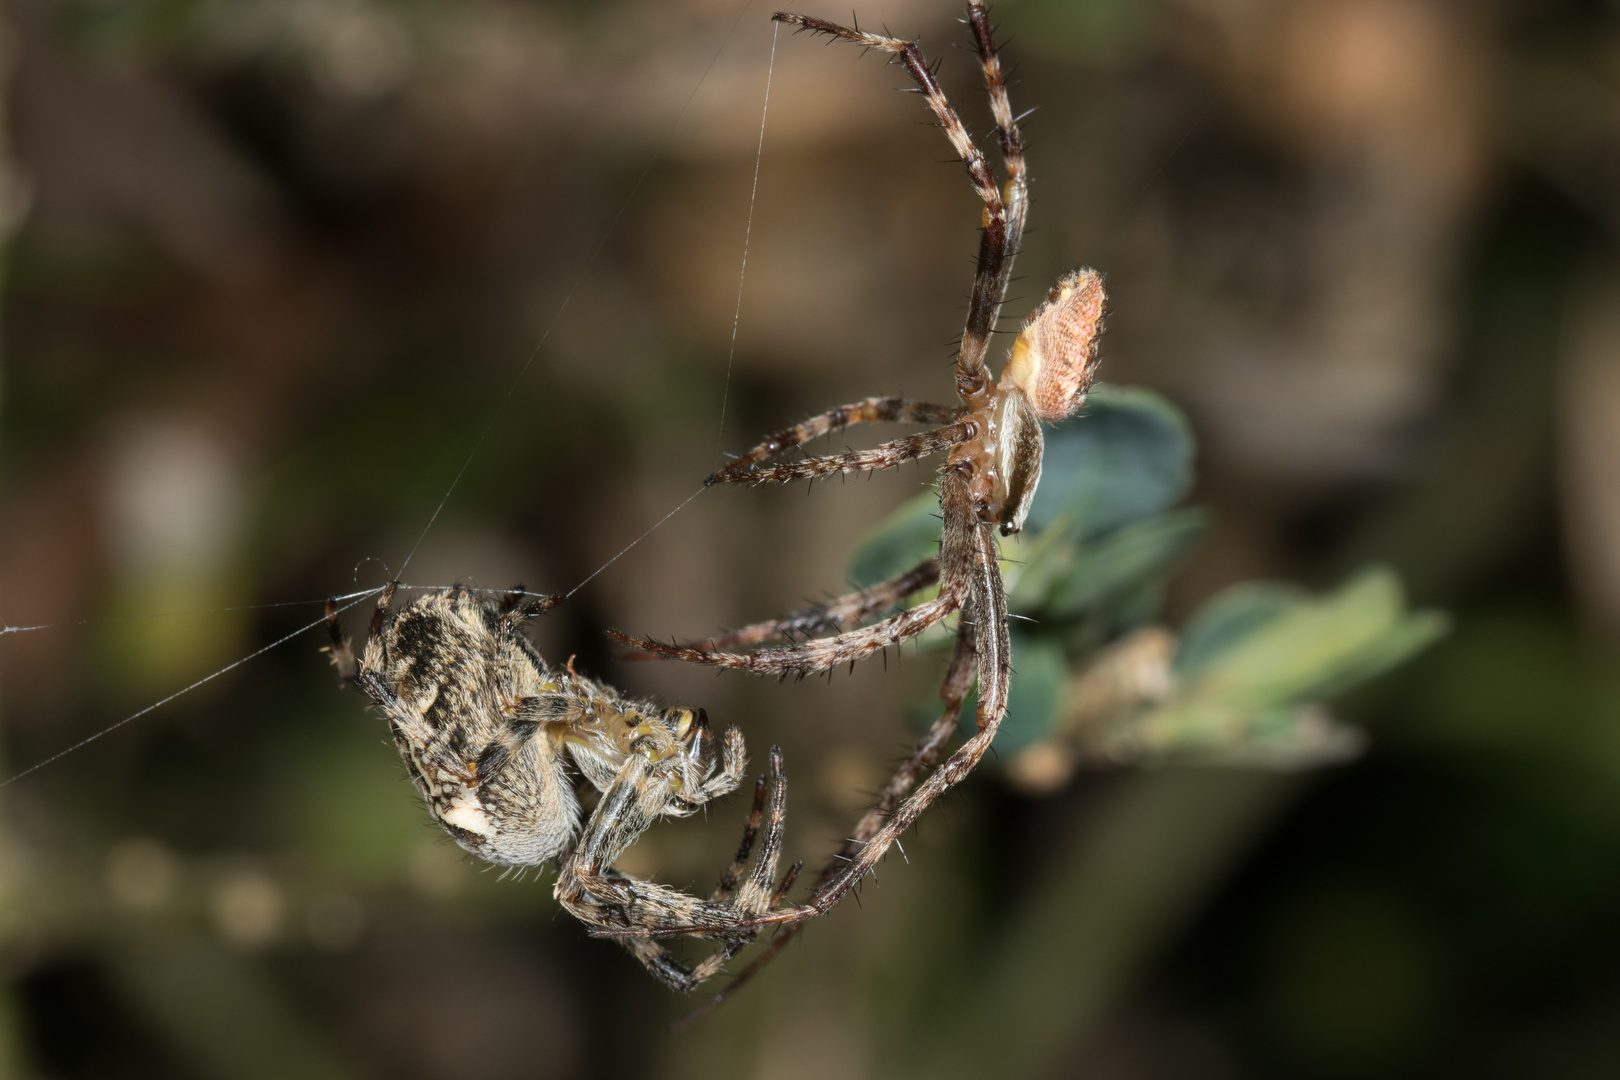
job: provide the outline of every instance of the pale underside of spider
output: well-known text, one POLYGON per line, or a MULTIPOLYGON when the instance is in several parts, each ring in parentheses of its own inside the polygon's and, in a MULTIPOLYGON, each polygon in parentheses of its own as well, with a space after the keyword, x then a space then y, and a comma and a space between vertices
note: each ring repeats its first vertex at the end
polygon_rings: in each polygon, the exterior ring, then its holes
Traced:
MULTIPOLYGON (((709 478, 707 483, 776 483, 889 468, 933 454, 946 453, 939 486, 943 526, 939 555, 894 578, 811 609, 686 646, 614 634, 643 654, 783 677, 827 669, 905 642, 955 613, 959 616, 954 652, 942 687, 943 713, 901 766, 802 905, 751 915, 742 925, 791 927, 827 911, 861 880, 924 810, 971 771, 989 747, 1004 713, 1011 670, 1006 600, 994 536, 1020 530, 1039 479, 1044 444, 1040 424, 1069 417, 1081 406, 1092 381, 1104 303, 1102 276, 1087 268, 1064 275, 1025 320, 998 382, 993 381, 985 360, 1024 228, 1028 191, 1022 139, 1013 115, 985 6, 972 0, 967 20, 982 68, 1006 173, 1005 185, 998 185, 984 156, 947 100, 918 44, 796 14, 776 13, 776 21, 887 53, 909 73, 960 158, 983 205, 981 243, 956 369, 957 406, 883 397, 840 406, 767 439, 709 478), (929 430, 864 451, 772 463, 772 459, 829 432, 874 420, 936 425, 929 430), (906 798, 957 728, 964 697, 977 681, 976 732, 906 798), (937 580, 938 597, 867 625, 848 626, 889 611, 937 580), (791 642, 741 653, 724 650, 775 640, 791 642), (833 635, 794 642, 801 634, 829 632, 833 635)), ((693 929, 616 928, 612 934, 661 936, 693 929)), ((732 988, 778 952, 787 935, 781 935, 732 988)))
POLYGON ((424 594, 397 612, 392 609, 396 586, 388 586, 380 600, 359 659, 328 604, 329 653, 342 678, 364 691, 385 715, 409 774, 436 820, 465 850, 498 865, 527 866, 554 861, 559 871, 553 892, 563 907, 597 933, 628 930, 619 940, 656 977, 676 990, 689 990, 717 972, 759 933, 747 920, 778 908, 800 870, 797 863, 775 881, 783 834, 786 789, 778 750, 771 752, 770 781, 760 777, 737 857, 706 901, 655 882, 638 880, 615 869, 613 863, 659 816, 685 816, 739 786, 745 766, 743 737, 733 726, 716 746, 704 712, 633 700, 572 671, 551 669, 519 629, 524 621, 552 604, 527 600, 519 590, 496 602, 460 587, 424 594), (683 933, 716 940, 720 947, 692 967, 684 964, 649 932, 683 933), (576 772, 601 795, 581 830, 582 809, 573 785, 576 772), (747 862, 764 817, 763 840, 751 871, 747 862))

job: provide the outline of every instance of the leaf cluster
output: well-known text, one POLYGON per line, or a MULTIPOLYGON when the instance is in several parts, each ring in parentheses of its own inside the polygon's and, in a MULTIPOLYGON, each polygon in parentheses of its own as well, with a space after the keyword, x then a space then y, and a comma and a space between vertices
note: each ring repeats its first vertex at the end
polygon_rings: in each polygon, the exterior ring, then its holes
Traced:
MULTIPOLYGON (((1361 750, 1361 734, 1331 717, 1325 702, 1397 666, 1445 634, 1449 622, 1441 612, 1409 610, 1395 573, 1370 566, 1331 593, 1317 596, 1295 585, 1261 581, 1236 584, 1208 600, 1176 632, 1162 623, 1167 584, 1211 525, 1207 511, 1182 505, 1193 484, 1196 443, 1186 418, 1167 400, 1146 389, 1098 385, 1081 417, 1049 428, 1043 478, 1024 533, 1002 542, 1016 670, 998 744, 1012 781, 1037 792, 1057 788, 1079 767, 1189 763, 1301 768, 1347 759, 1361 750)), ((937 495, 928 492, 904 505, 860 543, 849 561, 849 576, 860 586, 883 580, 928 557, 938 544, 937 495)), ((943 628, 924 639, 924 647, 939 647, 951 637, 943 628)))

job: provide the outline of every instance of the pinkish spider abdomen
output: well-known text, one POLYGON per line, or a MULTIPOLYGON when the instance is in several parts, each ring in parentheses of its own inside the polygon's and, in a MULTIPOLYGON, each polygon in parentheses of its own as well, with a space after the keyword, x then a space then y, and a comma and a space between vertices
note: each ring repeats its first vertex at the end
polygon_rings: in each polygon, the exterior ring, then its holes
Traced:
POLYGON ((1070 416, 1084 401, 1097 365, 1097 344, 1104 312, 1105 290, 1101 273, 1084 267, 1063 276, 1051 290, 1045 302, 1027 317, 1002 375, 1001 388, 1018 387, 1026 396, 1041 421, 1055 422, 1070 416))

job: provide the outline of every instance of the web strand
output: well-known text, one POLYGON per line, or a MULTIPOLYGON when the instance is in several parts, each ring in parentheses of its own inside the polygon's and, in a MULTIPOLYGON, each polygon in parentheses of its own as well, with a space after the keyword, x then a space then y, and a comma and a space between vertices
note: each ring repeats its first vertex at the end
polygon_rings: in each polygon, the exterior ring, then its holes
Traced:
POLYGON ((719 433, 723 443, 724 425, 729 395, 729 385, 736 349, 752 225, 756 205, 771 87, 774 70, 774 60, 781 23, 773 21, 773 40, 768 64, 758 143, 742 255, 734 318, 722 395, 719 422, 719 433))
POLYGON ((619 552, 563 595, 565 599, 570 598, 587 584, 635 547, 699 496, 708 487, 704 486, 699 488, 619 552))
MULTIPOLYGON (((399 575, 403 575, 451 498, 547 341, 559 323, 580 286, 588 276, 653 168, 665 155, 667 146, 696 96, 729 42, 752 0, 746 0, 736 18, 672 123, 663 145, 653 152, 581 270, 574 280, 552 320, 519 368, 417 539, 400 568, 399 575)), ((744 269, 746 265, 746 247, 745 243, 744 269)))
MULTIPOLYGON (((627 212, 651 171, 667 152, 662 146, 651 155, 537 343, 523 361, 397 572, 402 577, 507 407, 518 388, 627 212)), ((0 781, 2 789, 54 763, 201 686, 327 622, 324 612, 321 618, 304 625, 73 744, 0 781)), ((12 627, 0 623, 0 635, 108 622, 296 606, 305 603, 327 603, 323 601, 290 601, 155 614, 93 619, 12 627)), ((666 147, 753 1, 746 0, 676 116, 664 141, 666 147)), ((693 501, 705 489, 699 488, 596 570, 564 594, 571 597, 693 501)), ((344 604, 336 610, 342 612, 383 591, 381 586, 332 598, 344 604)), ((774 31, 770 65, 773 69, 776 39, 774 31)), ((755 191, 757 195, 759 165, 756 160, 755 191)), ((762 153, 764 118, 762 113, 760 144, 762 153)), ((750 231, 754 204, 751 196, 749 219, 750 231)), ((770 72, 768 68, 766 92, 768 105, 770 72)), ((746 267, 747 238, 745 234, 744 271, 746 267)), ((741 274, 739 280, 739 310, 741 290, 741 274)))
MULTIPOLYGON (((275 640, 108 726, 0 782, 0 788, 4 788, 21 779, 73 753, 187 693, 278 647, 325 622, 327 617, 323 614, 321 618, 307 624, 275 640)), ((381 587, 367 591, 340 608, 340 612, 359 604, 367 597, 382 592, 381 587)))
POLYGON ((270 602, 178 611, 102 617, 22 626, 0 625, 0 637, 8 634, 136 621, 273 609, 288 607, 323 605, 329 599, 340 602, 375 594, 376 588, 320 599, 270 602))

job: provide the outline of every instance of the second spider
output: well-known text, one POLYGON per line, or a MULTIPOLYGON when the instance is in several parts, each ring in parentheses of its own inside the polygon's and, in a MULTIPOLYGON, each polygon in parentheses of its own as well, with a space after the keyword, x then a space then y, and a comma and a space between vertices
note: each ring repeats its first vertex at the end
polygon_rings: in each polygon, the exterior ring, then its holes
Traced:
POLYGON ((955 373, 956 404, 943 405, 892 397, 874 397, 830 410, 768 438, 707 480, 710 485, 776 483, 889 468, 930 455, 945 453, 939 486, 943 527, 939 554, 892 579, 814 608, 689 645, 617 636, 647 654, 767 675, 801 675, 854 661, 914 637, 953 614, 959 616, 955 652, 942 689, 945 712, 899 771, 803 907, 760 914, 750 924, 795 923, 830 909, 862 877, 929 805, 971 771, 989 747, 1005 711, 1011 668, 1006 598, 994 535, 1020 531, 1039 482, 1044 442, 1040 423, 1063 420, 1081 407, 1092 380, 1105 299, 1102 275, 1088 268, 1064 274, 1025 320, 997 381, 987 368, 987 354, 1024 228, 1029 194, 1024 152, 983 3, 972 2, 967 20, 986 84, 1006 177, 1000 184, 943 92, 917 43, 795 14, 775 14, 779 22, 888 54, 910 74, 962 162, 983 205, 980 247, 955 373), (874 420, 933 425, 930 429, 863 451, 790 461, 771 460, 821 435, 874 420), (976 730, 903 804, 895 805, 944 746, 956 725, 964 697, 977 681, 976 730), (937 581, 938 596, 879 621, 867 622, 937 581), (816 633, 829 635, 741 651, 729 650, 816 633))

